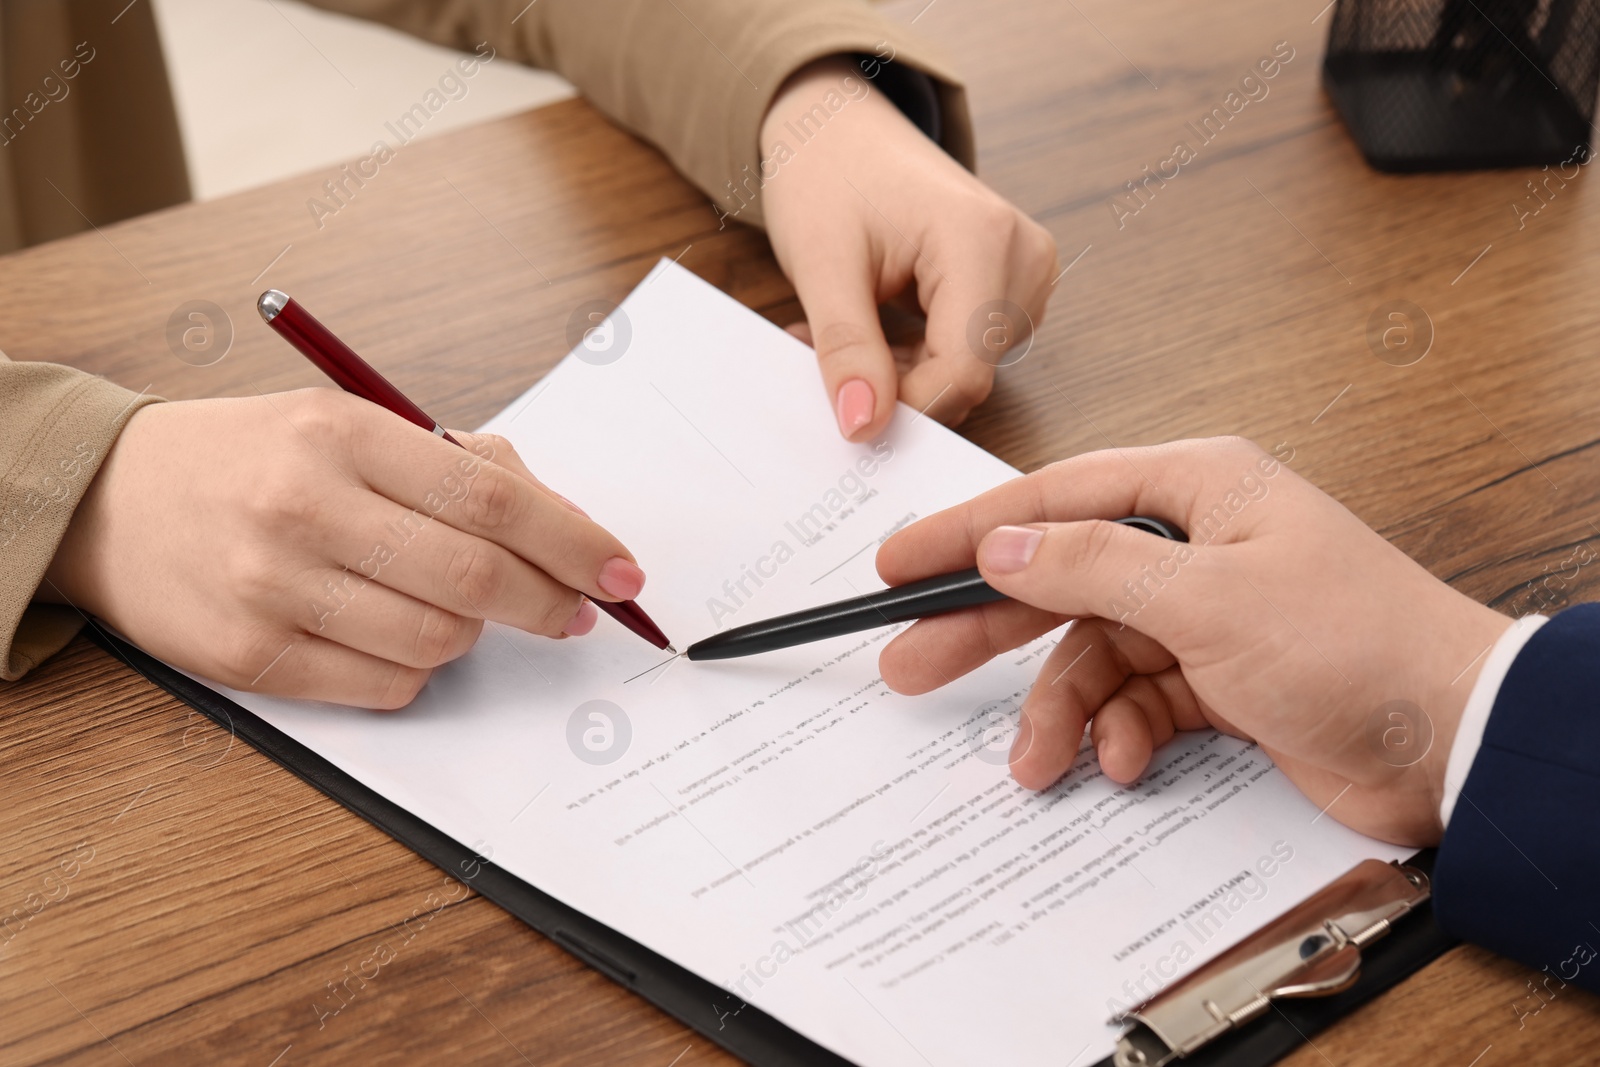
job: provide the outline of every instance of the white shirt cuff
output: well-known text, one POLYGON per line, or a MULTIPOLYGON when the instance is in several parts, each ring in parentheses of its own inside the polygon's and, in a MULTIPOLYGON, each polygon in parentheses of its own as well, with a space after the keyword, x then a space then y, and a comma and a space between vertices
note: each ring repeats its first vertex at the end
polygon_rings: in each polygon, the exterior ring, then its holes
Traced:
POLYGON ((1541 615, 1528 615, 1517 619, 1492 646, 1463 711, 1447 762, 1440 812, 1442 824, 1447 827, 1458 797, 1480 748, 1488 720, 1505 677, 1513 663, 1527 642, 1549 619, 1541 615))

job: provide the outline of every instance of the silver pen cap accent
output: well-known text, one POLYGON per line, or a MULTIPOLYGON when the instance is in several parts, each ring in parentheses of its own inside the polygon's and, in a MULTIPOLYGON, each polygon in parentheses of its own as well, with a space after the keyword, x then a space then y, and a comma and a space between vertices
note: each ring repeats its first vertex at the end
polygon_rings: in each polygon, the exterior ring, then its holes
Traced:
POLYGON ((274 289, 268 289, 258 298, 257 307, 264 321, 270 324, 286 305, 290 298, 284 292, 274 289))

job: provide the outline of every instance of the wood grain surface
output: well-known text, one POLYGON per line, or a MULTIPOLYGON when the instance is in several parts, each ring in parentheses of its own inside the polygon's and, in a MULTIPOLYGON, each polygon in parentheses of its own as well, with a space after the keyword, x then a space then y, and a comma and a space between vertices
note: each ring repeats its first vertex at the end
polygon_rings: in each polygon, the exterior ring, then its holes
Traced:
MULTIPOLYGON (((1230 432, 1293 448, 1292 464, 1456 588, 1514 615, 1597 598, 1600 570, 1545 582, 1597 529, 1600 317, 1599 203, 1586 173, 1566 182, 1530 170, 1393 178, 1368 171, 1318 87, 1324 0, 1143 1, 911 0, 885 9, 942 44, 969 76, 984 178, 1054 231, 1065 267, 1035 345, 962 432, 1024 470, 1084 450, 1230 432), (1274 48, 1293 57, 1209 142, 1191 130, 1274 48), (1406 300, 1413 365, 1368 340, 1369 320, 1406 300), (1176 176, 1112 205, 1182 141, 1196 151, 1176 176)), ((23 916, 0 929, 0 1064, 379 1063, 693 1066, 732 1059, 474 895, 436 909, 441 873, 82 640, 0 697, 0 916, 23 916), (316 1006, 409 917, 428 915, 391 961, 331 1018, 316 1006)), ((15 359, 69 362, 171 398, 240 395, 321 384, 318 374, 258 322, 252 300, 269 284, 295 293, 448 426, 473 427, 530 385, 567 350, 568 318, 585 300, 622 297, 664 255, 784 324, 800 312, 760 233, 719 226, 710 205, 655 153, 576 100, 405 147, 320 228, 305 205, 332 171, 126 222, 0 259, 0 346, 15 359), (200 368, 174 357, 167 318, 186 301, 219 304, 232 324, 224 359, 200 368)), ((1287 1061, 1297 1067, 1424 1062, 1462 1067, 1591 1062, 1600 1039, 1600 1001, 1575 991, 1535 1001, 1529 968, 1463 947, 1309 1042, 1287 1061)))

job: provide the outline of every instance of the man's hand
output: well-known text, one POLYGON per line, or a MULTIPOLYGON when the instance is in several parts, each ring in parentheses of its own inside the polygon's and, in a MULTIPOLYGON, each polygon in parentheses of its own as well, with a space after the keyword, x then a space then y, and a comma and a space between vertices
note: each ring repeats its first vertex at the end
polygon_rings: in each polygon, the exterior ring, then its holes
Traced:
POLYGON ((899 692, 924 693, 1073 618, 1024 704, 1010 765, 1018 782, 1037 789, 1049 786, 1070 766, 1087 726, 1105 774, 1119 782, 1135 781, 1174 731, 1213 727, 1257 742, 1314 802, 1359 831, 1408 845, 1437 841, 1444 766, 1483 654, 1511 622, 1438 581, 1333 500, 1248 441, 1221 439, 1088 454, 1053 465, 909 527, 885 542, 878 555, 878 572, 891 585, 978 565, 987 581, 1014 600, 918 622, 887 646, 881 656, 882 677, 899 692), (1180 545, 1107 520, 1139 513, 1177 522, 1193 541, 1180 545), (1392 720, 1396 700, 1421 709, 1392 720))
POLYGON ((848 60, 834 58, 809 65, 786 82, 767 114, 761 132, 766 222, 775 254, 796 290, 808 320, 794 331, 816 349, 828 397, 845 438, 860 441, 881 433, 893 414, 896 398, 953 426, 988 395, 1008 348, 1031 337, 1030 326, 986 305, 1007 300, 1038 325, 1057 269, 1055 242, 1049 233, 974 177, 925 136, 848 60), (892 352, 880 324, 879 306, 892 301, 926 315, 925 338, 892 352), (979 346, 970 340, 976 320, 979 346))
POLYGON ((132 417, 77 509, 38 598, 64 601, 100 617, 154 655, 237 688, 377 708, 398 708, 410 702, 435 668, 470 650, 487 619, 551 637, 588 633, 598 612, 584 597, 622 601, 637 596, 645 577, 623 544, 534 478, 504 439, 456 433, 467 452, 363 400, 325 388, 267 396, 162 404, 143 408, 132 417))

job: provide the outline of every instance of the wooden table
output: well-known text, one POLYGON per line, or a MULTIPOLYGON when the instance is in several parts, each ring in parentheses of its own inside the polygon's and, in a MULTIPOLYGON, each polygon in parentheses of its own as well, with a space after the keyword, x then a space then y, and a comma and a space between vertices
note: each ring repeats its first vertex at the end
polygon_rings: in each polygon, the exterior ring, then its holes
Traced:
MULTIPOLYGON (((1318 88, 1325 0, 1185 2, 910 0, 887 9, 945 45, 969 74, 985 178, 1053 230, 1067 265, 1033 354, 1002 373, 995 397, 964 428, 971 439, 1024 469, 1079 450, 1230 432, 1293 448, 1295 466, 1460 590, 1514 614, 1538 607, 1531 590, 1597 530, 1600 308, 1599 205, 1586 177, 1548 187, 1536 217, 1523 172, 1393 178, 1368 171, 1318 88), (1280 40, 1294 58, 1177 176, 1117 213, 1109 199, 1164 159, 1280 40), (1433 334, 1424 359, 1404 368, 1378 358, 1367 339, 1369 316, 1397 299, 1423 308, 1433 334)), ((82 640, 21 683, 0 689, 0 912, 52 897, 0 950, 0 1063, 15 1064, 404 1062, 693 1065, 731 1058, 474 895, 443 908, 396 962, 320 1029, 313 1004, 440 883, 438 871, 82 640)), ((660 256, 671 257, 781 323, 799 310, 759 233, 718 227, 709 205, 654 153, 575 101, 408 146, 319 230, 305 204, 329 174, 310 175, 215 202, 182 207, 0 259, 0 344, 14 359, 67 361, 175 399, 319 385, 319 376, 257 322, 252 299, 267 284, 302 293, 448 425, 474 426, 543 374, 567 348, 567 318, 584 300, 622 297, 660 256), (190 299, 220 304, 238 331, 224 360, 195 368, 169 353, 167 316, 190 299)), ((1457 1066, 1579 1061, 1600 1041, 1600 1003, 1572 990, 1518 1023, 1530 969, 1461 947, 1293 1055, 1296 1067, 1426 1061, 1457 1066)), ((1560 604, 1594 598, 1600 567, 1554 583, 1560 604)))

